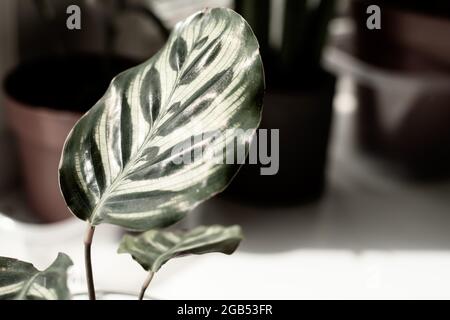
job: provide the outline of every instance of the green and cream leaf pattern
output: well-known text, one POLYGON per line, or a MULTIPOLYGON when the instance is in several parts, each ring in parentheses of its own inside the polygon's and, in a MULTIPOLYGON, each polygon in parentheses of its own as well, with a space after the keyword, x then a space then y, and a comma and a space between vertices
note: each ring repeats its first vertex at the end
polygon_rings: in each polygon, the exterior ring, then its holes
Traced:
POLYGON ((71 260, 67 255, 60 253, 55 261, 44 271, 40 271, 31 264, 10 258, 0 257, 0 300, 63 300, 70 299, 70 294, 67 285, 67 270, 73 264, 71 260))
POLYGON ((188 255, 196 255, 214 252, 218 252, 230 255, 235 251, 243 237, 240 226, 225 227, 217 225, 212 226, 201 226, 186 232, 151 230, 146 232, 138 236, 125 235, 122 240, 118 252, 121 253, 128 253, 147 271, 157 272, 163 264, 173 258, 188 255))
POLYGON ((167 226, 181 219, 189 210, 221 191, 228 185, 240 166, 223 164, 224 155, 232 149, 247 146, 260 122, 264 89, 264 74, 257 41, 251 29, 244 19, 232 10, 219 8, 203 10, 176 25, 166 45, 150 60, 117 76, 112 82, 104 97, 76 124, 66 141, 60 164, 60 186, 67 205, 75 215, 94 226, 103 223, 109 223, 140 231, 167 226), (195 161, 180 163, 173 160, 200 151, 213 156, 193 158, 195 161), (228 136, 241 132, 232 148, 224 135, 215 135, 226 131, 228 136), (191 145, 184 148, 178 147, 192 141, 191 145))

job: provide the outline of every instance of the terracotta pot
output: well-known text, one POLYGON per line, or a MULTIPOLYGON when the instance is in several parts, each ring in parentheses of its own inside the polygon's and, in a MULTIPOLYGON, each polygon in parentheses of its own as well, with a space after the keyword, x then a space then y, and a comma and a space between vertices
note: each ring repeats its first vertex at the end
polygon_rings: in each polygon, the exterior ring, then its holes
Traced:
MULTIPOLYGON (((139 299, 137 295, 132 293, 118 292, 106 291, 100 290, 96 292, 96 299, 99 300, 135 300, 139 299)), ((78 294, 73 294, 72 299, 73 300, 89 300, 88 294, 86 293, 76 293, 78 294)), ((146 295, 143 300, 157 300, 155 299, 146 295)))
POLYGON ((387 1, 373 0, 363 0, 359 1, 352 1, 352 15, 356 24, 356 34, 357 54, 363 59, 371 63, 394 69, 406 69, 412 59, 417 65, 418 55, 428 60, 428 63, 435 63, 446 67, 450 67, 450 24, 450 17, 444 16, 450 12, 438 12, 444 15, 433 14, 403 8, 387 1), (365 26, 368 16, 366 12, 368 5, 378 4, 381 9, 382 26, 380 30, 370 30, 365 26))
POLYGON ((129 60, 116 58, 108 60, 98 55, 76 55, 63 57, 54 57, 36 60, 19 66, 5 80, 6 98, 6 112, 8 124, 17 138, 17 147, 20 158, 25 188, 30 207, 42 222, 55 222, 71 216, 60 193, 58 179, 58 167, 61 153, 65 139, 73 126, 83 113, 89 109, 103 94, 114 75, 135 64, 129 60))
POLYGON ((447 178, 450 172, 450 69, 450 19, 440 16, 412 11, 380 1, 353 1, 352 14, 356 24, 354 40, 355 48, 342 45, 341 50, 350 54, 354 60, 348 68, 357 80, 358 116, 358 138, 363 148, 392 161, 401 172, 413 177, 423 179, 438 179, 447 178), (369 4, 377 3, 381 6, 382 18, 382 30, 368 30, 365 26, 367 16, 366 9, 369 4))
POLYGON ((390 31, 386 33, 387 40, 406 51, 414 51, 437 63, 441 63, 450 66, 450 19, 447 18, 411 12, 399 9, 391 8, 386 7, 384 11, 384 21, 388 25, 384 28, 390 31))
POLYGON ((446 82, 436 86, 430 81, 410 86, 406 86, 394 79, 385 82, 392 85, 386 86, 361 82, 357 84, 357 97, 359 102, 357 129, 359 141, 366 150, 375 152, 401 165, 399 169, 404 167, 406 173, 413 177, 423 179, 443 179, 449 177, 450 173, 450 75, 446 82))
POLYGON ((32 209, 46 222, 52 222, 61 220, 71 215, 60 193, 58 185, 58 165, 65 138, 81 115, 80 113, 53 110, 43 107, 24 105, 9 96, 6 100, 6 108, 9 125, 17 137, 18 141, 18 147, 27 196, 32 209))

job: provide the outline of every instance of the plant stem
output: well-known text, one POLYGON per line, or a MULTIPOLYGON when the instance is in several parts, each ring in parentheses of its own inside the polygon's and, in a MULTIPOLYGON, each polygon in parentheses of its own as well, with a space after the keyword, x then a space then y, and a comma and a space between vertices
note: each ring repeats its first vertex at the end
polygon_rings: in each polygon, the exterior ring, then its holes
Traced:
POLYGON ((89 224, 88 225, 84 241, 85 265, 85 266, 87 285, 89 297, 89 300, 96 300, 95 288, 94 284, 92 268, 91 255, 91 246, 95 229, 95 227, 94 227, 89 224))
POLYGON ((150 271, 149 272, 145 281, 142 286, 139 296, 139 300, 143 300, 143 298, 147 289, 149 286, 154 276, 154 272, 150 271))

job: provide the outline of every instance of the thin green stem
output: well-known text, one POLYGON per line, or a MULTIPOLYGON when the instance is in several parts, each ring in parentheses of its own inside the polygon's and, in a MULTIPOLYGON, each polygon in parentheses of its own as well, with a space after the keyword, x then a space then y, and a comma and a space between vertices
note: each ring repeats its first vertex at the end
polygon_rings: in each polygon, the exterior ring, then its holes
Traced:
POLYGON ((143 300, 145 293, 151 282, 154 276, 154 272, 150 271, 149 272, 145 281, 142 286, 139 296, 139 300, 143 300))
POLYGON ((94 283, 92 267, 91 256, 91 248, 95 227, 94 227, 89 224, 88 225, 84 241, 85 264, 86 278, 89 297, 90 300, 96 300, 95 288, 94 283))

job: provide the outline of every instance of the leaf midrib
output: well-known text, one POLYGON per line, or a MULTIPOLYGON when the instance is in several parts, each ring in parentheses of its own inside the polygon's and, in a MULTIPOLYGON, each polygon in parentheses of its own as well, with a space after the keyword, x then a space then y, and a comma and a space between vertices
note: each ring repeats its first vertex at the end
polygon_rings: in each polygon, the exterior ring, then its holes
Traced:
MULTIPOLYGON (((102 194, 100 200, 94 208, 90 217, 89 221, 92 226, 96 225, 95 221, 97 216, 101 214, 97 211, 99 211, 108 198, 108 194, 111 194, 115 189, 119 183, 125 176, 131 165, 134 165, 139 158, 140 154, 147 145, 149 141, 153 136, 154 132, 157 127, 158 121, 162 119, 163 116, 167 114, 168 109, 167 107, 171 105, 173 95, 177 86, 176 84, 180 81, 180 75, 182 75, 187 64, 186 61, 182 68, 178 72, 175 80, 174 85, 167 101, 164 105, 164 109, 160 110, 164 110, 164 114, 157 117, 157 120, 153 123, 151 128, 145 139, 133 157, 132 161, 129 161, 120 172, 114 180, 105 190, 102 194)), ((153 65, 155 67, 156 61, 150 66, 148 66, 149 72, 153 65)), ((192 53, 192 48, 190 48, 190 53, 192 53)))
POLYGON ((15 299, 21 300, 25 298, 28 292, 36 279, 40 276, 42 272, 38 272, 34 275, 27 281, 22 289, 17 296, 17 298, 15 299))

